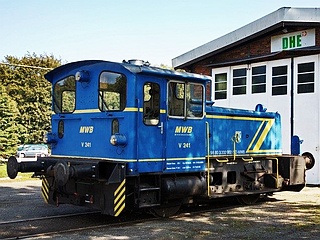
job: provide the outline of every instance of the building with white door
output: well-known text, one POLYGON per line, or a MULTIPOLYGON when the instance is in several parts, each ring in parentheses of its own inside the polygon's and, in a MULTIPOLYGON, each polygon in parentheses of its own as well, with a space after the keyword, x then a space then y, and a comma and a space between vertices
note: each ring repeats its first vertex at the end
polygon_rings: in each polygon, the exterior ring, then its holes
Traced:
POLYGON ((291 8, 285 7, 278 10, 217 39, 189 51, 173 59, 172 63, 174 68, 212 76, 213 82, 211 90, 212 98, 214 105, 248 109, 254 109, 258 103, 263 104, 268 111, 278 111, 282 116, 283 153, 291 154, 292 146, 291 142, 292 136, 299 136, 301 141, 300 150, 301 154, 306 154, 315 159, 315 166, 307 172, 307 184, 320 184, 320 113, 319 109, 320 101, 320 8, 291 8))

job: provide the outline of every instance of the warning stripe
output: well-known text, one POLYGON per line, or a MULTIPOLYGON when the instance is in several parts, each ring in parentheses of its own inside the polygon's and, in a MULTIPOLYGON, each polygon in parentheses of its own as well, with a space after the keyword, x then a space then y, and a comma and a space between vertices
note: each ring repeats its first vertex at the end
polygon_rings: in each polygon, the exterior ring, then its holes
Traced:
POLYGON ((118 216, 123 210, 125 207, 125 192, 126 188, 125 187, 126 179, 124 179, 114 193, 114 216, 118 216))
POLYGON ((43 178, 42 181, 42 186, 41 190, 42 196, 45 202, 48 203, 49 201, 49 184, 46 178, 43 178))

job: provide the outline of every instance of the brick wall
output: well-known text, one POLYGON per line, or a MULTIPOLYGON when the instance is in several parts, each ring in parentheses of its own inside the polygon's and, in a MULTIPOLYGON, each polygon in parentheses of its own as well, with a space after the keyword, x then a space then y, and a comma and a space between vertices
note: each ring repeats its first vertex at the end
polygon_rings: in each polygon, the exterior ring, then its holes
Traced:
MULTIPOLYGON (((206 58, 193 64, 192 64, 185 68, 186 71, 193 72, 206 75, 211 75, 212 67, 208 67, 207 65, 217 64, 222 63, 226 63, 245 59, 255 57, 262 57, 270 54, 271 48, 271 37, 277 35, 283 34, 283 31, 277 31, 261 37, 252 40, 241 44, 232 48, 226 50, 212 56, 206 58)), ((320 29, 319 26, 316 30, 316 45, 320 47, 320 29)), ((313 28, 313 27, 297 27, 293 28, 290 28, 289 32, 293 32, 313 28)), ((283 54, 281 56, 277 58, 283 58, 283 54)), ((277 59, 276 55, 273 59, 277 59)), ((254 63, 254 60, 250 61, 254 63)), ((227 64, 229 66, 233 64, 227 64)))

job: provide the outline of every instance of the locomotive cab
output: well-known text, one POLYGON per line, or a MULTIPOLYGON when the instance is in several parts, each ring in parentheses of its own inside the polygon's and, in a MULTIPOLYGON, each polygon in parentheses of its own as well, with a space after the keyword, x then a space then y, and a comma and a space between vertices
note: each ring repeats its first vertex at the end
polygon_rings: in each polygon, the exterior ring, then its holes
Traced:
POLYGON ((127 162, 126 174, 130 176, 146 172, 162 172, 194 170, 204 170, 203 166, 205 154, 205 125, 203 121, 197 121, 204 119, 204 85, 206 77, 200 79, 184 74, 174 74, 170 71, 128 64, 116 64, 105 62, 91 64, 87 62, 79 62, 53 71, 45 76, 53 84, 53 108, 55 113, 52 117, 52 132, 47 136, 52 145, 52 156, 100 158, 106 160, 127 162), (189 156, 190 161, 185 161, 185 156, 189 156))

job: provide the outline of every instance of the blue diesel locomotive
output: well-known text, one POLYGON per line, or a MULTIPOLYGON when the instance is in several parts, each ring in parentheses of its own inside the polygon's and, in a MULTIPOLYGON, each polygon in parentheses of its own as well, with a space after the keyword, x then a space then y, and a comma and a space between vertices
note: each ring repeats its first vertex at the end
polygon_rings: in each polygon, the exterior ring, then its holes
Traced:
POLYGON ((299 191, 305 186, 305 171, 308 166, 303 156, 282 156, 281 145, 281 122, 279 113, 264 112, 260 107, 254 111, 215 107, 211 101, 211 77, 151 67, 142 61, 118 63, 94 60, 70 63, 59 67, 46 74, 45 78, 52 84, 52 131, 47 134, 47 143, 51 145, 51 156, 40 157, 34 162, 18 162, 14 156, 9 158, 7 171, 10 178, 15 178, 18 172, 33 172, 42 178, 42 196, 47 203, 57 205, 63 203, 90 206, 101 210, 103 214, 116 216, 128 209, 145 209, 159 216, 169 216, 175 213, 182 204, 195 204, 215 198, 235 196, 243 203, 252 204, 262 195, 284 190, 299 191))

